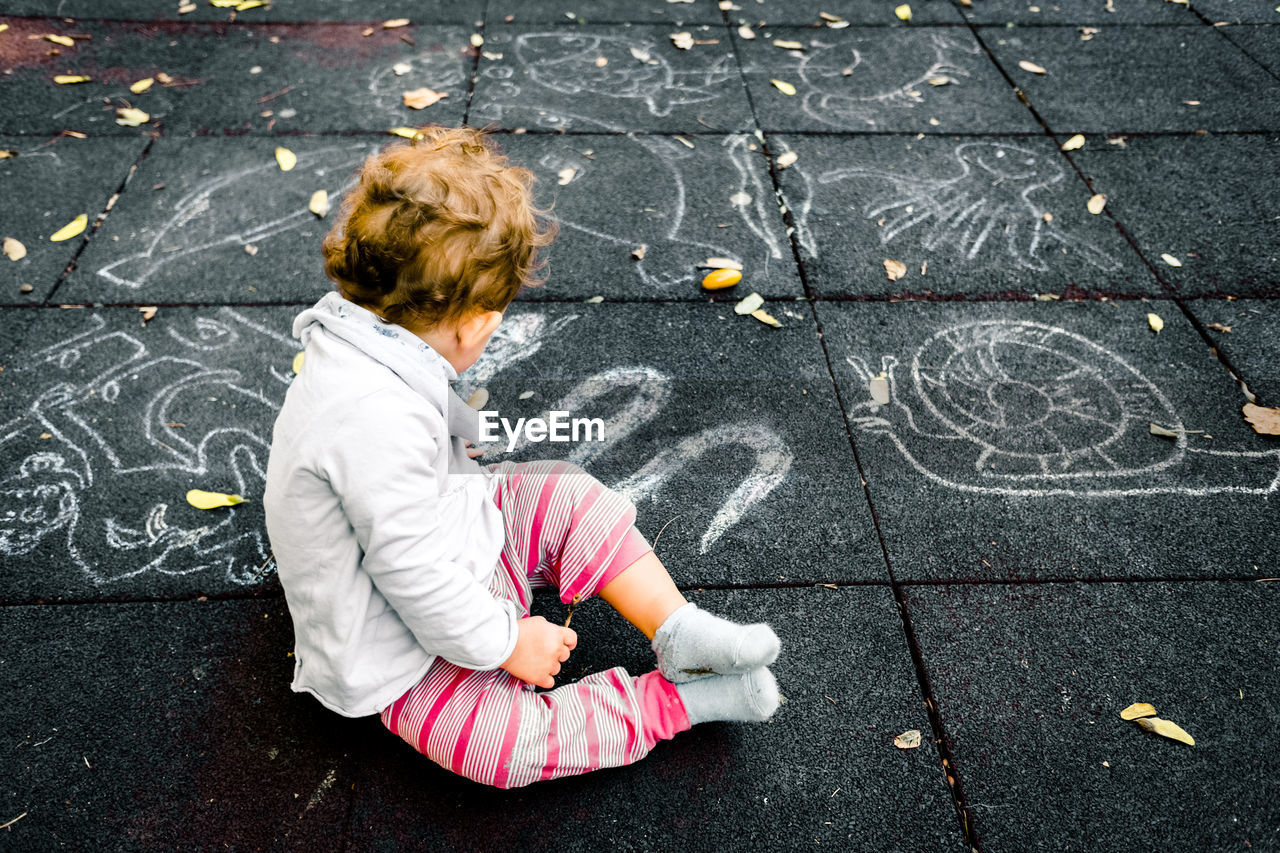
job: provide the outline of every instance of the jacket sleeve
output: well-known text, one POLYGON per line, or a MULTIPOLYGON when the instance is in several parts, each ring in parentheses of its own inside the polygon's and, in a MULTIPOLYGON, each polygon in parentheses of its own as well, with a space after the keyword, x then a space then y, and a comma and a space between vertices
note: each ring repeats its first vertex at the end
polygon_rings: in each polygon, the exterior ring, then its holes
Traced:
POLYGON ((464 532, 451 523, 463 508, 451 503, 476 498, 466 489, 441 496, 438 473, 433 466, 437 448, 435 436, 447 430, 438 412, 420 409, 408 411, 394 399, 391 406, 377 393, 360 401, 357 408, 344 421, 335 438, 336 452, 327 455, 326 470, 363 552, 362 566, 375 586, 426 651, 467 669, 495 670, 511 655, 516 643, 518 614, 515 605, 492 595, 467 568, 454 561, 464 532))

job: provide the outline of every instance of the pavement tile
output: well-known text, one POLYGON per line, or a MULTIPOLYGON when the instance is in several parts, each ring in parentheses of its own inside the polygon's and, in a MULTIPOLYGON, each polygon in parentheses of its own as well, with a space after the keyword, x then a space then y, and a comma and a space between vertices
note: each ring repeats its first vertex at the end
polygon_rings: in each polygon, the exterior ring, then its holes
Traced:
POLYGON ((908 131, 932 133, 967 132, 989 133, 1038 132, 1042 130, 968 30, 960 27, 921 27, 908 30, 864 27, 817 31, 806 28, 770 27, 748 41, 735 36, 742 61, 743 71, 761 129, 781 131, 908 131), (778 49, 776 40, 799 42, 806 47, 804 51, 778 49), (774 79, 796 88, 792 96, 773 84, 774 79))
MULTIPOLYGON (((359 749, 362 759, 355 790, 350 829, 352 845, 362 849, 656 850, 795 849, 806 846, 902 851, 965 849, 943 776, 892 594, 884 587, 839 589, 783 589, 689 593, 690 601, 736 620, 770 622, 781 637, 783 653, 773 668, 787 701, 767 724, 705 724, 660 744, 639 763, 504 792, 479 786, 438 767, 371 720, 359 749), (925 731, 925 745, 912 751, 893 748, 892 738, 911 727, 925 731)), ((561 674, 565 680, 620 665, 636 676, 655 666, 646 640, 601 602, 587 601, 573 616, 580 643, 561 674)), ((555 602, 546 618, 563 620, 564 607, 555 602)))
POLYGON ((817 137, 770 136, 770 153, 793 151, 799 158, 778 176, 791 215, 810 287, 822 295, 961 295, 983 298, 1041 293, 1073 297, 1125 294, 1164 295, 1164 289, 1108 217, 1088 214, 1089 190, 1051 140, 1043 137, 817 137), (886 274, 885 259, 899 260, 908 268, 904 277, 892 282, 886 274))
POLYGON ((291 627, 282 600, 0 608, 0 692, 9 699, 0 710, 0 726, 6 734, 0 762, 6 820, 25 815, 5 830, 7 850, 191 849, 205 845, 243 849, 331 849, 342 828, 350 797, 351 759, 341 720, 310 699, 289 693, 291 627))
POLYGON ((197 31, 183 25, 83 21, 68 23, 62 19, 8 18, 0 53, 0 100, 6 107, 0 114, 0 133, 49 134, 70 130, 86 133, 134 136, 171 125, 190 91, 201 86, 200 71, 220 43, 216 29, 197 31), (152 120, 141 128, 118 125, 116 110, 127 105, 144 110, 152 120), (57 85, 53 78, 59 75, 88 76, 90 82, 57 85), (36 37, 45 34, 74 38, 74 47, 58 45, 36 37), (129 87, 147 77, 157 80, 146 93, 134 94, 129 87), (170 76, 170 83, 158 82, 161 72, 170 76))
POLYGON ((688 31, 695 40, 716 41, 683 50, 674 47, 671 27, 653 25, 548 27, 497 25, 486 28, 485 43, 468 122, 479 127, 494 121, 501 127, 577 131, 731 132, 755 128, 732 46, 723 25, 691 27, 688 31))
POLYGON ((1250 2, 1250 0, 1196 0, 1191 4, 1195 10, 1213 22, 1226 21, 1233 23, 1280 23, 1280 12, 1276 11, 1274 6, 1266 2, 1250 2))
POLYGON ((180 133, 219 134, 316 132, 361 130, 384 133, 394 126, 462 123, 475 53, 469 44, 470 28, 447 26, 418 26, 387 30, 376 28, 370 37, 362 37, 362 24, 328 24, 310 26, 272 26, 233 28, 220 40, 216 54, 204 69, 205 83, 190 95, 186 110, 170 125, 180 133), (403 93, 424 87, 448 94, 446 98, 421 111, 404 106, 403 93), (400 77, 393 69, 402 63, 411 67, 400 77))
POLYGON ((1215 132, 1280 129, 1280 89, 1273 78, 1212 28, 1200 27, 1106 27, 1086 43, 1072 27, 1045 27, 1009 29, 981 28, 982 38, 995 57, 1029 99, 1033 108, 1056 133, 1128 133, 1211 129, 1215 132), (1032 73, 1018 66, 1023 60, 1045 67, 1047 74, 1032 73), (1184 103, 1189 100, 1201 101, 1198 107, 1184 103))
POLYGON ((45 139, 0 136, 0 149, 17 154, 0 160, 0 196, 7 200, 0 208, 0 239, 7 237, 20 241, 26 249, 26 256, 15 263, 5 258, 0 265, 0 303, 29 304, 45 298, 88 237, 87 233, 58 243, 48 241, 50 236, 84 212, 90 224, 105 209, 111 197, 124 181, 131 166, 143 152, 147 140, 140 138, 45 139), (27 295, 20 290, 25 283, 34 289, 27 295))
POLYGON ((723 15, 714 0, 674 0, 658 3, 637 3, 632 0, 588 0, 582 3, 571 0, 491 0, 487 12, 486 23, 490 25, 505 23, 528 24, 679 24, 683 23, 723 25, 723 15))
POLYGON ((1096 191, 1108 195, 1107 210, 1119 221, 1163 279, 1184 295, 1280 296, 1280 278, 1275 274, 1280 257, 1274 226, 1280 214, 1280 174, 1274 166, 1280 158, 1280 135, 1210 135, 1185 137, 1131 137, 1123 149, 1091 137, 1085 148, 1070 155, 1096 191), (1161 258, 1165 253, 1177 258, 1183 266, 1171 267, 1161 258))
POLYGON ((259 590, 273 585, 260 500, 272 424, 291 376, 289 365, 298 346, 287 334, 295 308, 162 308, 144 327, 137 309, 10 311, 1 340, 0 489, 5 510, 0 514, 0 604, 49 600, 186 596, 259 590), (235 508, 203 512, 188 505, 183 496, 193 488, 244 495, 249 501, 235 508))
POLYGON ((1272 712, 1280 698, 1280 681, 1273 663, 1280 634, 1275 617, 1280 591, 1273 583, 1145 583, 906 587, 904 595, 979 840, 984 850, 1271 849, 1280 821, 1280 761, 1271 746, 1280 736, 1280 719, 1272 712), (1149 734, 1119 717, 1121 709, 1142 700, 1195 737, 1194 747, 1149 734))
POLYGON ((560 236, 548 251, 550 276, 544 286, 527 291, 526 299, 604 298, 705 299, 710 295, 698 285, 708 270, 699 268, 708 258, 730 258, 744 265, 743 282, 718 296, 736 301, 753 290, 769 297, 803 296, 803 290, 764 155, 755 136, 683 136, 503 135, 497 139, 513 160, 536 173, 535 198, 560 223, 560 236), (743 193, 751 200, 735 206, 733 198, 743 193), (645 250, 639 262, 631 254, 643 244, 645 250))
POLYGON ((205 0, 189 0, 190 12, 179 12, 188 3, 181 0, 57 0, 56 4, 45 0, 7 0, 6 9, 10 14, 33 15, 55 14, 61 17, 148 21, 180 20, 186 22, 203 22, 210 21, 252 24, 268 21, 364 21, 378 24, 389 19, 408 17, 415 23, 448 23, 471 24, 483 18, 485 0, 380 0, 374 8, 360 0, 294 0, 272 3, 241 11, 213 6, 205 0))
POLYGON ((884 564, 807 302, 776 302, 765 306, 784 326, 775 330, 722 304, 639 304, 513 305, 485 355, 458 383, 464 399, 478 386, 491 393, 486 408, 511 422, 563 410, 571 418, 602 418, 604 441, 521 443, 511 453, 502 427, 482 462, 567 457, 638 503, 638 526, 652 541, 660 535, 659 552, 678 584, 720 584, 886 580, 884 564))
POLYGON ((364 159, 386 142, 382 137, 166 138, 157 141, 57 295, 58 302, 119 303, 250 302, 313 301, 332 288, 324 274, 320 243, 330 224, 308 211, 309 198, 319 189, 328 190, 333 211, 364 159), (279 168, 273 151, 281 145, 297 154, 298 164, 288 173, 279 168))
POLYGON ((1208 333, 1218 348, 1246 382, 1252 392, 1258 396, 1260 405, 1280 407, 1280 318, 1276 317, 1275 303, 1255 300, 1196 300, 1187 303, 1191 311, 1207 328, 1208 333), (1225 328, 1214 328, 1211 323, 1225 328))
POLYGON ((830 22, 820 16, 820 12, 833 15, 855 26, 874 25, 905 27, 923 24, 961 24, 962 20, 953 3, 940 0, 916 0, 910 3, 911 11, 910 23, 900 20, 895 13, 896 4, 863 0, 846 0, 836 3, 829 0, 740 0, 736 5, 740 8, 727 10, 728 19, 736 26, 744 22, 752 27, 768 25, 828 26, 830 22))
POLYGON ((1015 25, 1084 24, 1107 26, 1121 24, 1171 24, 1200 25, 1200 21, 1186 4, 1174 3, 1169 0, 1113 0, 1109 3, 1090 0, 978 0, 961 9, 965 19, 980 25, 1005 24, 1015 25))
MULTIPOLYGON (((1220 29, 1221 33, 1257 62, 1267 68, 1273 76, 1280 76, 1280 26, 1237 26, 1220 29)), ((1280 13, 1275 16, 1280 19, 1280 13)))
POLYGON ((1239 414, 1244 397, 1200 336, 1172 303, 1115 303, 883 304, 819 303, 818 318, 840 387, 895 578, 903 580, 1271 577, 1280 540, 1273 504, 1280 485, 1280 447, 1252 431, 1239 414), (892 403, 883 408, 869 399, 868 378, 886 371, 892 403), (1180 433, 1176 440, 1149 434, 1151 422, 1180 433), (1147 312, 1158 312, 1165 326, 1158 335, 1149 329, 1147 312))

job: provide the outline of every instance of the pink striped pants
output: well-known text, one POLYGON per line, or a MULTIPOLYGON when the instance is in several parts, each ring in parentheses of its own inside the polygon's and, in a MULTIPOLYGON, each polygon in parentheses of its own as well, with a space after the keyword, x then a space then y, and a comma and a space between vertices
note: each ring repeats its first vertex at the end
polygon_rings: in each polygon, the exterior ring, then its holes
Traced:
MULTIPOLYGON (((385 727, 444 768, 483 784, 508 788, 634 762, 645 756, 657 743, 691 727, 675 687, 656 671, 633 678, 620 666, 543 693, 502 669, 474 672, 438 658, 420 682, 380 714, 385 727)), ((539 462, 490 465, 497 479, 496 501, 504 517, 506 541, 490 590, 518 604, 528 616, 533 589, 554 585, 566 604, 576 595, 590 597, 652 548, 634 525, 635 508, 626 498, 610 490, 580 468, 566 462, 539 462)))

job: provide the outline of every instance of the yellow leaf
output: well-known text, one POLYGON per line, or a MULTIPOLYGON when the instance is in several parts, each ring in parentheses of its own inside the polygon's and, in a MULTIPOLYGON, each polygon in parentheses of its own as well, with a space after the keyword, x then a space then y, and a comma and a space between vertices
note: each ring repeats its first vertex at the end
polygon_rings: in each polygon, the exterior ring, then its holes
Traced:
POLYGON ((1242 411, 1247 422, 1251 424, 1255 432, 1266 435, 1280 435, 1280 408, 1264 407, 1249 403, 1244 406, 1242 411))
POLYGON ((890 401, 889 385, 886 373, 882 371, 875 377, 870 380, 868 384, 868 389, 874 402, 880 405, 888 405, 890 401))
POLYGON ((0 24, 0 32, 3 32, 10 28, 8 24, 0 24))
POLYGON ((794 164, 798 159, 798 154, 795 152, 786 152, 778 157, 776 160, 776 164, 780 170, 788 167, 794 164))
MULTIPOLYGON (((1171 438, 1179 438, 1179 433, 1152 422, 1148 424, 1150 434, 1162 437, 1171 438)), ((1155 713, 1154 708, 1151 713, 1155 713)), ((1131 719, 1126 717, 1125 719, 1131 719)))
POLYGON ((383 29, 391 29, 404 27, 410 24, 410 20, 406 18, 400 18, 385 20, 382 24, 383 29))
POLYGON ((1018 63, 1019 67, 1026 71, 1040 75, 1044 75, 1048 73, 1045 68, 1037 64, 1024 60, 1020 60, 1018 63))
POLYGON ((246 501, 240 495, 211 492, 194 489, 186 492, 186 500, 191 506, 204 510, 233 506, 246 501))
POLYGON ((743 266, 740 262, 730 258, 716 257, 711 257, 697 265, 700 267, 711 269, 721 269, 742 270, 743 266))
POLYGON ((1108 197, 1104 194, 1095 194, 1087 201, 1087 208, 1089 212, 1094 215, 1100 214, 1105 207, 1108 197))
POLYGON ((53 79, 56 84, 65 85, 89 82, 92 78, 82 75, 55 75, 53 79))
POLYGON ((641 244, 630 252, 631 256, 634 260, 638 261, 643 259, 647 251, 647 244, 641 244))
POLYGON ((279 167, 282 171, 291 171, 296 165, 297 159, 295 154, 289 149, 282 147, 275 148, 275 157, 278 163, 279 167))
POLYGON ((1133 703, 1120 712, 1121 719, 1129 721, 1142 717, 1155 716, 1157 712, 1153 705, 1146 703, 1133 703))
POLYGON ((803 50, 805 49, 804 45, 800 42, 789 40, 781 40, 775 39, 772 44, 776 47, 789 50, 803 50))
POLYGON ((577 170, 573 167, 567 167, 557 172, 557 181, 558 185, 563 186, 568 185, 574 179, 577 170))
POLYGON ((244 0, 236 6, 236 11, 246 11, 252 9, 269 5, 265 0, 244 0))
POLYGON ((393 135, 409 139, 416 139, 422 134, 417 128, 405 127, 391 128, 389 132, 393 135))
POLYGON ((144 93, 151 88, 155 81, 151 76, 140 80, 130 85, 130 91, 135 94, 139 94, 144 93))
POLYGON ((67 47, 74 47, 74 40, 66 36, 51 34, 46 34, 42 37, 47 41, 67 47))
POLYGON ((764 300, 758 293, 753 292, 736 304, 734 310, 737 315, 747 315, 762 307, 764 300))
POLYGON ((158 306, 142 306, 137 309, 141 312, 144 327, 158 312, 158 306))
POLYGON ((902 21, 909 22, 912 17, 911 7, 907 4, 903 4, 896 7, 894 10, 895 15, 902 21))
POLYGON ((469 38, 469 42, 472 47, 479 48, 483 46, 484 42, 484 37, 478 33, 472 33, 469 38))
POLYGON ((193 3, 184 3, 178 7, 178 14, 183 15, 196 11, 197 6, 193 3))
POLYGON ((210 0, 210 5, 216 8, 231 8, 239 5, 242 0, 210 0))
POLYGON ((741 25, 738 30, 738 35, 745 40, 751 40, 756 37, 754 32, 746 25, 741 25))
POLYGON ((775 328, 781 328, 781 323, 774 317, 762 309, 757 309, 751 312, 751 316, 762 322, 775 328))
POLYGON ((922 734, 920 730, 913 729, 904 732, 894 738, 893 742, 894 746, 900 749, 913 749, 919 747, 922 742, 922 734))
POLYGON ((903 277, 907 271, 905 264, 899 260, 885 259, 883 263, 887 276, 890 281, 896 281, 903 277))
POLYGON ((296 375, 300 373, 303 366, 305 356, 305 352, 298 352, 292 360, 291 366, 292 372, 296 375))
POLYGON ((1154 313, 1147 313, 1147 319, 1150 327, 1154 332, 1158 333, 1164 328, 1164 323, 1161 317, 1154 313))
POLYGON ((425 87, 403 93, 403 101, 406 106, 412 109, 423 109, 449 96, 447 92, 438 92, 426 87, 425 87))
POLYGON ((54 233, 49 238, 51 242, 59 242, 67 240, 79 235, 87 228, 87 214, 82 213, 65 226, 54 233))
POLYGON ((144 111, 136 108, 128 107, 126 108, 118 108, 116 111, 116 123, 123 126, 135 127, 150 121, 150 115, 144 111))
POLYGON ((1071 137, 1061 146, 1061 150, 1066 151, 1077 150, 1084 147, 1086 140, 1082 134, 1076 134, 1071 137))
POLYGON ((788 82, 776 79, 771 79, 771 84, 780 91, 789 96, 794 96, 796 93, 796 88, 788 82))
POLYGON ((1193 746, 1195 745, 1194 738, 1179 726, 1171 721, 1156 717, 1150 718, 1140 718, 1135 721, 1145 730, 1193 746))
POLYGON ((728 268, 714 270, 706 275, 700 285, 707 290, 716 290, 728 288, 734 286, 741 281, 742 271, 728 268))
POLYGON ((1167 253, 1162 253, 1161 258, 1169 266, 1177 268, 1182 266, 1181 262, 1178 258, 1167 253))
POLYGON ((3 254, 8 257, 11 261, 17 261, 26 256, 27 252, 25 246, 19 241, 10 237, 4 237, 2 245, 3 254))
POLYGON ((320 189, 313 193, 309 202, 309 210, 318 217, 323 218, 326 216, 329 209, 329 202, 327 190, 320 189))

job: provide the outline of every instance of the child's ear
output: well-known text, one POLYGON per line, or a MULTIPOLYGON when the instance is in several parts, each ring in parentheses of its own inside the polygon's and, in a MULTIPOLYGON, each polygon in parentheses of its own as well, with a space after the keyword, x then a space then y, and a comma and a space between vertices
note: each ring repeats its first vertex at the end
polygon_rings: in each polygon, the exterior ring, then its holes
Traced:
POLYGON ((458 343, 465 347, 469 347, 479 342, 484 341, 497 329, 503 318, 502 312, 490 310, 477 312, 466 318, 458 327, 458 343))

